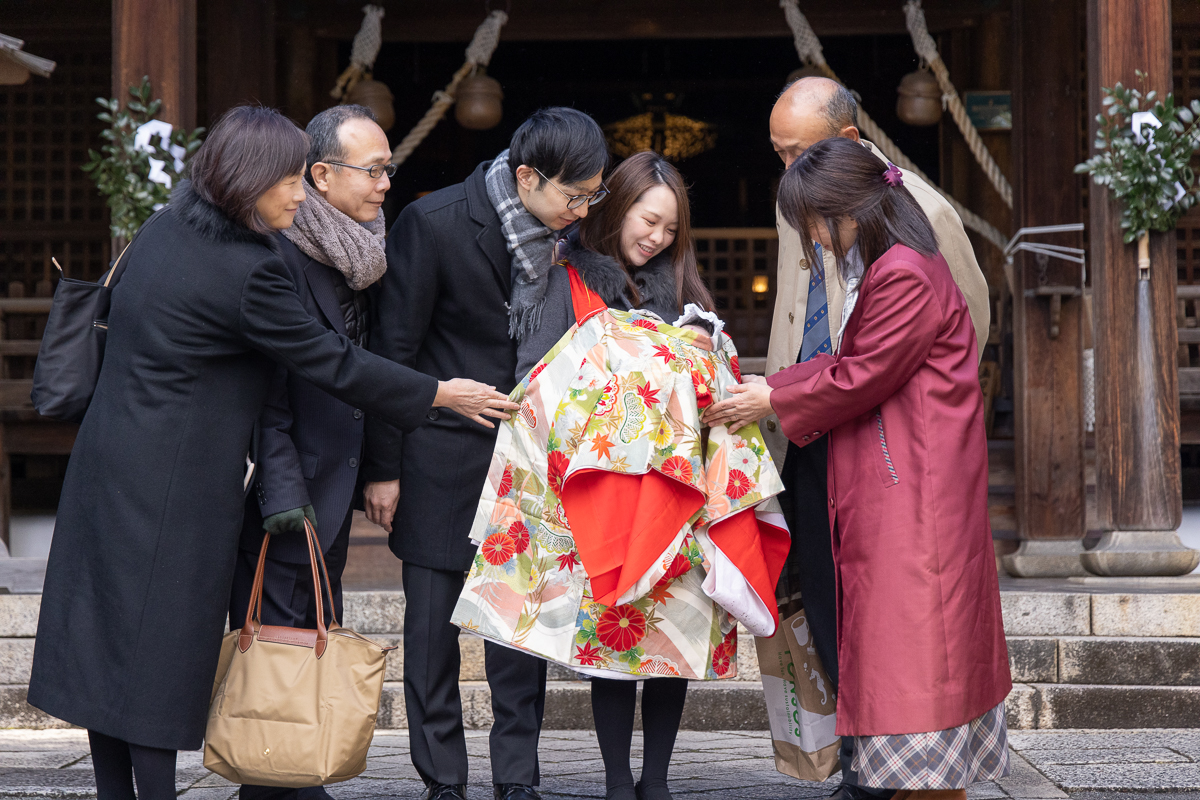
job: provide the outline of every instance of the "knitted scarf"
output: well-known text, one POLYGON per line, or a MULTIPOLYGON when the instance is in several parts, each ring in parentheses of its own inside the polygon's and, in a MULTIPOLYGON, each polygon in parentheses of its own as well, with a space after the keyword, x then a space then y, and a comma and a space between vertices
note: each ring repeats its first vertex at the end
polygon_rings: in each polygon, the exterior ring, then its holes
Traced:
POLYGON ((387 268, 384 248, 385 228, 384 214, 381 208, 376 218, 369 223, 359 223, 334 207, 313 187, 307 187, 306 200, 301 203, 292 226, 281 232, 306 255, 341 272, 345 277, 349 287, 356 291, 364 289, 379 280, 387 268))
POLYGON ((518 194, 515 175, 509 164, 507 148, 494 160, 485 177, 486 192, 501 221, 502 229, 511 258, 512 290, 510 309, 509 335, 513 338, 526 334, 538 327, 548 285, 547 275, 554 262, 553 255, 556 233, 542 223, 525 208, 518 194))

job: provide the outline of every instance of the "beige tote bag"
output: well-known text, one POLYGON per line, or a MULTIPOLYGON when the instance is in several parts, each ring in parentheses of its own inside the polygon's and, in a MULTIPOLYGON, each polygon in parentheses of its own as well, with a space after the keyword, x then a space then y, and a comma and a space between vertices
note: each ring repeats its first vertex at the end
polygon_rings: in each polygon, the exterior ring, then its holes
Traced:
POLYGON ((317 629, 311 630, 261 624, 262 589, 269 534, 265 535, 256 571, 245 625, 224 638, 206 730, 204 766, 234 783, 296 788, 329 784, 354 778, 365 769, 368 750, 373 736, 384 677, 386 647, 339 626, 332 613, 332 593, 314 529, 305 520, 317 608, 317 629), (331 625, 324 625, 325 602, 329 603, 331 625), (325 575, 323 587, 318 570, 325 575))

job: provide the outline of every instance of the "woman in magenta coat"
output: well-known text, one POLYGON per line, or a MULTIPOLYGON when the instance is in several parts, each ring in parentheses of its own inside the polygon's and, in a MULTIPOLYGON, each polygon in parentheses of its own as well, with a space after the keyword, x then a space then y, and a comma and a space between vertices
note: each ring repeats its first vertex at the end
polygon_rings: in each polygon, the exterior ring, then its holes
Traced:
MULTIPOLYGON (((1008 773, 1004 703, 1011 685, 987 506, 987 458, 983 401, 977 375, 975 334, 965 301, 938 251, 934 231, 893 165, 886 166, 856 142, 835 137, 811 146, 786 172, 779 188, 779 206, 788 222, 834 252, 848 292, 842 320, 830 320, 841 332, 839 349, 736 388, 737 397, 712 407, 704 422, 736 427, 776 411, 789 439, 801 446, 822 435, 829 435, 829 509, 838 586, 839 687, 837 733, 855 737, 853 766, 866 786, 896 789, 898 800, 965 795, 966 785, 1008 773)), ((804 241, 808 264, 821 264, 811 241, 804 241)))

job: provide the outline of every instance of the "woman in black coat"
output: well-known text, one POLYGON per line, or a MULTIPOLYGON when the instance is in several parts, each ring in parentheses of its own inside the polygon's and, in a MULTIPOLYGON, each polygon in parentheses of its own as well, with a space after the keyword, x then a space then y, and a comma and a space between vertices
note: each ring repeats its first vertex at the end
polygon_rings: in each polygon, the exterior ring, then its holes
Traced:
POLYGON ((273 244, 272 232, 287 227, 304 195, 302 178, 309 139, 292 123, 270 109, 243 107, 232 110, 216 125, 190 165, 192 182, 179 185, 168 208, 145 225, 126 253, 126 269, 112 296, 105 358, 91 406, 83 419, 64 483, 44 588, 29 696, 31 705, 89 730, 100 800, 132 798, 134 774, 141 799, 174 798, 175 750, 200 748, 222 638, 242 519, 248 447, 276 362, 333 395, 408 431, 422 423, 432 406, 448 406, 483 424, 512 406, 489 387, 470 381, 439 381, 365 352, 308 315, 273 244))

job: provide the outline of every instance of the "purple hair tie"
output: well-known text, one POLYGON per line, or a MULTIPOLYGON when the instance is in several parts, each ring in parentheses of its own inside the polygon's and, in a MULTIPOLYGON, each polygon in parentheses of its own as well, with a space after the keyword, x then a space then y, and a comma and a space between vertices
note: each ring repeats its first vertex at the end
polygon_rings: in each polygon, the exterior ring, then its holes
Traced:
POLYGON ((888 168, 883 174, 883 178, 888 185, 892 187, 896 187, 903 186, 903 180, 901 170, 894 164, 888 161, 888 168))

